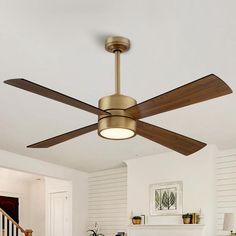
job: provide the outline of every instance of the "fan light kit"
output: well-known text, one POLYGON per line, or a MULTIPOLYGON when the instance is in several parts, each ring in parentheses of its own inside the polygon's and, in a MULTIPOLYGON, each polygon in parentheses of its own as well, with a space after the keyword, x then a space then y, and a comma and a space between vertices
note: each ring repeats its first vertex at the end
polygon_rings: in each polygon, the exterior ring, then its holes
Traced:
POLYGON ((115 54, 115 94, 103 97, 99 101, 98 108, 68 96, 29 81, 24 79, 12 79, 4 81, 5 83, 16 87, 60 102, 86 111, 98 115, 98 123, 93 124, 34 144, 27 146, 31 148, 47 148, 98 129, 99 136, 108 139, 119 140, 131 138, 137 134, 143 137, 153 141, 178 152, 184 155, 189 155, 205 147, 207 144, 196 140, 159 127, 139 120, 140 119, 176 109, 201 102, 222 96, 232 93, 230 87, 216 75, 212 74, 163 94, 150 99, 141 103, 137 104, 136 100, 131 97, 120 94, 120 54, 127 52, 130 48, 130 43, 129 39, 123 37, 115 36, 106 39, 105 48, 108 52, 115 54))
POLYGON ((106 111, 110 113, 106 115, 100 115, 98 122, 98 134, 103 137, 109 139, 114 139, 118 140, 131 138, 136 135, 136 122, 133 118, 129 113, 125 112, 125 108, 126 109, 137 104, 136 100, 130 97, 120 94, 120 54, 125 52, 130 49, 130 42, 128 39, 121 37, 108 37, 105 43, 105 47, 108 52, 115 54, 115 94, 101 98, 99 101, 99 108, 106 111))

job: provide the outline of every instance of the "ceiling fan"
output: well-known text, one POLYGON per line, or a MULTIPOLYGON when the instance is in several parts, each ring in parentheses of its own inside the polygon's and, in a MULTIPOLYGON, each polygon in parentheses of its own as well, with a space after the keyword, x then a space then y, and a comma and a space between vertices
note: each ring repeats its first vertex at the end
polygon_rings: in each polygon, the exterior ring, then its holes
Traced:
POLYGON ((223 81, 215 75, 211 74, 185 85, 168 92, 145 101, 141 103, 137 104, 136 100, 131 97, 120 94, 120 55, 130 49, 130 42, 127 38, 115 36, 107 38, 105 44, 105 49, 109 52, 115 54, 115 94, 100 98, 98 108, 63 94, 24 79, 12 79, 4 81, 5 83, 30 92, 43 96, 92 113, 98 116, 98 123, 93 124, 43 141, 26 146, 30 148, 47 148, 98 129, 98 134, 102 137, 108 139, 120 140, 134 137, 137 134, 160 144, 184 155, 189 155, 196 152, 207 144, 193 139, 142 121, 140 119, 204 101, 232 93, 231 88, 223 81))

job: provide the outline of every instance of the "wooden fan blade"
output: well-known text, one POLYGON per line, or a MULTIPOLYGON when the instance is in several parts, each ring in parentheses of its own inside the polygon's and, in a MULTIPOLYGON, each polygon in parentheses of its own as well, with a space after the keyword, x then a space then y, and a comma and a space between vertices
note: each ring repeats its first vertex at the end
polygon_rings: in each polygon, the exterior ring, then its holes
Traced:
POLYGON ((214 74, 211 74, 207 76, 195 81, 158 96, 148 100, 126 109, 126 111, 136 119, 139 119, 154 115, 172 110, 190 105, 208 100, 222 96, 232 93, 231 88, 223 81, 214 74))
POLYGON ((78 100, 63 94, 47 88, 27 80, 23 79, 10 79, 3 82, 5 83, 24 90, 43 96, 71 106, 93 113, 97 115, 106 115, 110 113, 108 113, 98 108, 81 101, 78 100))
POLYGON ((47 148, 58 144, 74 138, 79 136, 93 131, 97 129, 98 128, 98 124, 97 123, 72 131, 71 131, 67 133, 53 137, 43 141, 27 146, 29 148, 47 148))
POLYGON ((168 148, 187 156, 188 155, 192 154, 198 151, 207 145, 207 144, 187 137, 168 130, 140 121, 137 121, 137 126, 136 130, 137 134, 160 144, 168 148))

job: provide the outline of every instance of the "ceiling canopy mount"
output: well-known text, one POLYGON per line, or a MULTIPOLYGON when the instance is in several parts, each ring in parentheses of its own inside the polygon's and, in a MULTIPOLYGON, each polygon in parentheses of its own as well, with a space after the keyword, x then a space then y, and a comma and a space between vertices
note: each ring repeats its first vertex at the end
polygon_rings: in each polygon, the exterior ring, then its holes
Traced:
POLYGON ((108 52, 112 53, 116 53, 114 52, 119 51, 121 53, 127 52, 130 48, 130 40, 127 38, 119 36, 111 36, 113 37, 108 37, 105 42, 105 48, 108 52))

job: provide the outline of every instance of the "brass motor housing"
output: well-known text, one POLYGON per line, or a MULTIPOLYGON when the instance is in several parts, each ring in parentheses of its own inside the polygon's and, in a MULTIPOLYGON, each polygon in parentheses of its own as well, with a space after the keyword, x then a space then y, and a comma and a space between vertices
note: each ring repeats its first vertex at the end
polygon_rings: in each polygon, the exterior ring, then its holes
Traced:
MULTIPOLYGON (((117 128, 133 131, 133 135, 127 138, 130 138, 136 135, 136 122, 129 114, 124 111, 125 109, 135 105, 137 104, 136 100, 128 96, 123 95, 119 94, 115 94, 110 96, 102 97, 99 101, 99 108, 106 111, 110 113, 112 115, 100 115, 98 119, 98 133, 101 137, 106 138, 108 138, 100 134, 104 130, 117 128)), ((117 139, 127 139, 125 138, 114 138, 117 139)))

